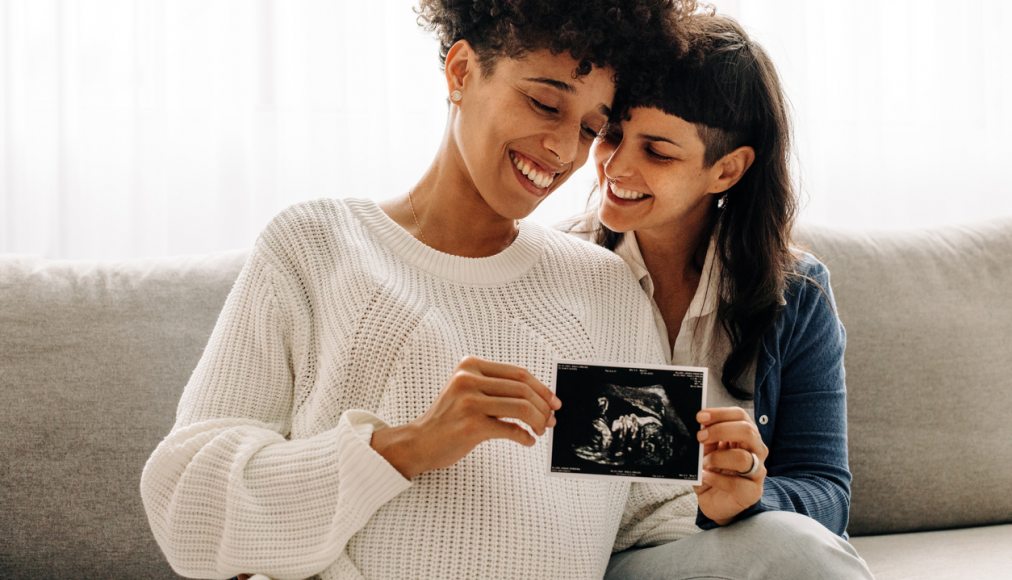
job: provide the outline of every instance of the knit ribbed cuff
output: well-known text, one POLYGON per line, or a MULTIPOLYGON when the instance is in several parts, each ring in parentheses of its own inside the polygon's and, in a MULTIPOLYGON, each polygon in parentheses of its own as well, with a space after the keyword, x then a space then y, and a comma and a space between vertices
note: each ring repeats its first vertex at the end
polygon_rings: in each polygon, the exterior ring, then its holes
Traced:
POLYGON ((376 429, 387 427, 386 423, 371 413, 363 410, 348 410, 342 416, 337 429, 341 471, 339 497, 348 502, 344 507, 348 510, 347 514, 362 527, 379 508, 411 486, 411 481, 407 479, 382 456, 371 447, 371 436, 376 429))

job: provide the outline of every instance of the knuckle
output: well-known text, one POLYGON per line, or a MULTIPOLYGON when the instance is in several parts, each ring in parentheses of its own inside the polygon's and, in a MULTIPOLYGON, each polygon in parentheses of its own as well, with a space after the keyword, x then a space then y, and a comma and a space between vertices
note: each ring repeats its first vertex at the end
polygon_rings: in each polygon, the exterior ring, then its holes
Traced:
POLYGON ((457 367, 474 367, 478 365, 481 359, 473 355, 468 355, 463 357, 459 363, 457 367))
POLYGON ((452 375, 451 382, 455 388, 460 389, 469 387, 474 384, 474 380, 475 378, 473 374, 465 370, 458 370, 452 375))

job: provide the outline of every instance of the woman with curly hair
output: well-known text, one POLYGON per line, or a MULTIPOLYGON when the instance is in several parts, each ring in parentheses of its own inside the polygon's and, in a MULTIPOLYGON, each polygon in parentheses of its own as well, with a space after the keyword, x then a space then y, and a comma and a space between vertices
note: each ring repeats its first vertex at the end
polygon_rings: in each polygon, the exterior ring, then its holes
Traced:
MULTIPOLYGON (((628 75, 617 96, 615 120, 594 148, 599 198, 597 210, 570 228, 623 257, 653 302, 656 325, 671 364, 709 367, 708 401, 697 417, 704 454, 702 485, 696 488, 695 522, 703 531, 673 543, 652 547, 643 541, 612 558, 608 578, 871 578, 869 570, 846 539, 851 477, 847 457, 844 367, 845 331, 837 316, 826 267, 812 256, 792 247, 791 235, 797 202, 789 171, 789 118, 778 76, 769 56, 731 18, 699 13, 683 21, 685 50, 670 46, 636 78, 628 75)), ((652 515, 639 522, 649 528, 652 515)))
MULTIPOLYGON (((430 167, 407 193, 380 204, 360 199, 311 201, 285 210, 260 235, 227 300, 207 346, 182 395, 173 429, 153 453, 142 474, 141 492, 154 535, 175 571, 187 576, 226 577, 248 572, 288 578, 590 578, 602 576, 618 533, 625 544, 638 541, 642 528, 619 525, 642 515, 665 492, 631 493, 629 483, 548 479, 545 433, 561 403, 546 386, 556 359, 595 359, 653 363, 663 360, 649 304, 620 259, 608 251, 521 220, 587 160, 590 146, 609 118, 616 83, 639 49, 672 33, 684 6, 671 0, 423 0, 418 20, 439 34, 449 107, 444 137, 430 167)), ((659 527, 653 537, 677 537, 684 530, 659 527)))

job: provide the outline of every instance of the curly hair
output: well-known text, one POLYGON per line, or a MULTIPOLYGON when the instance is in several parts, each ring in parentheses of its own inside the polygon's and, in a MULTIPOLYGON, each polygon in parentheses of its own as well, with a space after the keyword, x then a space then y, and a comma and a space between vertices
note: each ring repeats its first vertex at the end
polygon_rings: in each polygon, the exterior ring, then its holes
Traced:
POLYGON ((416 11, 419 25, 429 31, 435 31, 440 41, 440 62, 444 65, 450 47, 459 40, 467 40, 475 50, 482 65, 484 76, 490 75, 500 57, 519 58, 530 52, 546 49, 555 54, 567 53, 579 62, 573 77, 589 74, 593 67, 612 67, 618 75, 635 59, 651 46, 668 44, 677 37, 680 18, 695 11, 696 0, 421 0, 416 11))

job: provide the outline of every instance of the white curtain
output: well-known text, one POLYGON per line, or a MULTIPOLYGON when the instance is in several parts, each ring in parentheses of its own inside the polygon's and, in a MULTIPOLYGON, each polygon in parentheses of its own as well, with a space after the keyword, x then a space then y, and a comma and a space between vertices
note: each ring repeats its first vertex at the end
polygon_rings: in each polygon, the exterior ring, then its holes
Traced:
MULTIPOLYGON (((404 191, 428 165, 441 137, 447 107, 435 40, 416 26, 412 0, 0 0, 0 252, 27 252, 62 258, 119 258, 208 252, 248 246, 273 214, 291 203, 322 196, 386 198, 404 191)), ((800 177, 808 200, 803 220, 845 226, 910 226, 971 220, 1012 212, 1012 189, 1004 178, 1012 151, 1012 52, 1003 36, 1012 24, 1012 9, 1000 0, 949 2, 886 0, 873 4, 844 1, 742 0, 716 3, 739 18, 775 59, 794 107, 800 177)), ((593 177, 586 167, 538 210, 532 218, 549 224, 583 207, 593 177)))
POLYGON ((0 0, 0 107, 2 250, 71 258, 152 256, 248 247, 272 215, 292 202, 324 196, 389 197, 411 184, 429 162, 441 135, 446 111, 435 41, 417 27, 411 2, 354 2, 327 0, 0 0))
POLYGON ((802 220, 841 227, 901 228, 965 222, 1012 214, 1012 57, 1012 3, 1002 0, 881 0, 877 2, 789 0, 734 0, 717 3, 723 11, 736 15, 753 37, 767 48, 779 70, 794 111, 797 160, 805 206, 802 220))

